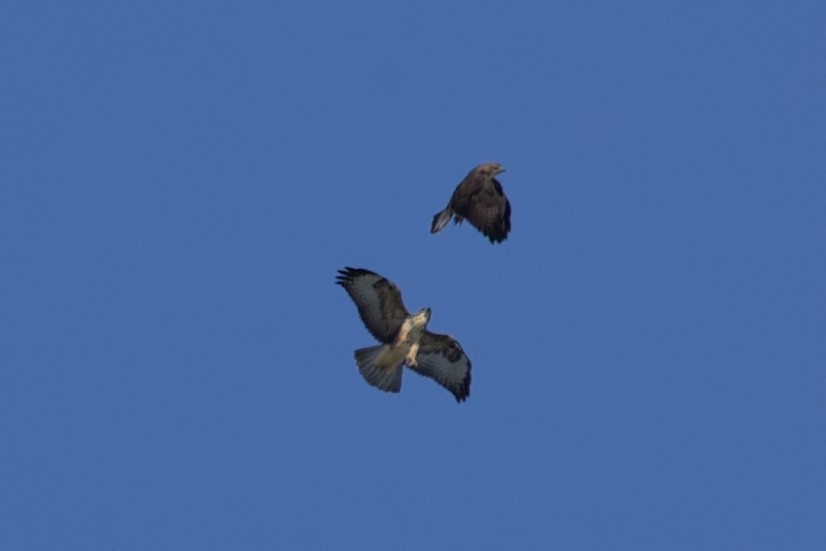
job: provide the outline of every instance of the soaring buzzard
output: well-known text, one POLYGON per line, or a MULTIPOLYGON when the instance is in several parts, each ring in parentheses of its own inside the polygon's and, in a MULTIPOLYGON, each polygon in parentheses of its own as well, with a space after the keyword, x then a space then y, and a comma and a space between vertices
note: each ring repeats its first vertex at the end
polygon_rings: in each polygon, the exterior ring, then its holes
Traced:
POLYGON ((336 283, 344 288, 356 305, 360 316, 369 332, 383 344, 355 350, 355 359, 361 374, 369 384, 387 392, 399 392, 402 378, 402 365, 406 365, 417 373, 431 378, 451 392, 459 403, 469 396, 471 377, 471 363, 458 342, 450 336, 428 332, 426 327, 431 315, 430 308, 423 308, 412 315, 405 309, 399 289, 394 283, 371 271, 347 267, 339 272, 336 283))
POLYGON ((483 163, 470 171, 464 179, 456 188, 446 208, 434 216, 430 233, 437 233, 445 227, 452 217, 455 217, 455 223, 460 224, 465 218, 493 243, 505 241, 511 228, 510 216, 511 212, 510 204, 504 193, 501 184, 493 177, 505 170, 499 163, 483 163))

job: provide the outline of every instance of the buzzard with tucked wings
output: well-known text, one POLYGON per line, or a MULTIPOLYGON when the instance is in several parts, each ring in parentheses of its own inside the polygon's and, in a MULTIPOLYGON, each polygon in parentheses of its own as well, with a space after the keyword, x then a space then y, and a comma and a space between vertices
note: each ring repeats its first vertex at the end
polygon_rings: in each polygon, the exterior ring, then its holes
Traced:
POLYGON ((483 163, 471 170, 460 184, 456 188, 446 208, 434 216, 431 227, 431 233, 436 233, 443 229, 453 217, 457 225, 466 219, 493 243, 500 243, 506 239, 511 228, 510 216, 511 212, 510 204, 504 193, 501 185, 495 177, 506 169, 497 163, 483 163))
POLYGON ((360 372, 369 384, 387 392, 400 392, 403 365, 422 375, 433 379, 452 393, 458 402, 464 401, 469 395, 471 378, 471 363, 458 342, 450 336, 428 332, 426 327, 431 315, 430 308, 424 308, 411 315, 404 306, 400 291, 394 283, 372 271, 347 267, 339 272, 336 283, 344 288, 356 305, 360 316, 368 331, 383 344, 355 350, 355 359, 360 372))

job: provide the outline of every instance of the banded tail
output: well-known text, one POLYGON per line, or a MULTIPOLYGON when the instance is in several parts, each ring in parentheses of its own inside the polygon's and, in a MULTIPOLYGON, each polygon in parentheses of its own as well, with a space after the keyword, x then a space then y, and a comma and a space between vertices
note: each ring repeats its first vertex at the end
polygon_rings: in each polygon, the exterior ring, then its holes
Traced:
POLYGON ((363 348, 355 350, 355 359, 360 372, 364 378, 369 384, 386 392, 392 392, 396 393, 400 391, 402 377, 403 357, 398 362, 387 353, 391 351, 391 347, 387 344, 363 348))

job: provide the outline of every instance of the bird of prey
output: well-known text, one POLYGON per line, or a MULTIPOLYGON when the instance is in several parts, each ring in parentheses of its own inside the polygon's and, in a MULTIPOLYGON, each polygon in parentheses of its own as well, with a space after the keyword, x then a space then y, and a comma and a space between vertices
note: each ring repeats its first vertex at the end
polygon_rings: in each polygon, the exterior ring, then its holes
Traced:
POLYGON ((510 204, 495 176, 505 170, 499 163, 483 163, 471 170, 456 188, 446 208, 434 216, 430 233, 437 233, 445 227, 453 216, 458 225, 466 219, 493 243, 499 243, 505 240, 511 228, 510 216, 511 212, 510 204))
POLYGON ((400 392, 403 365, 422 375, 433 379, 452 393, 458 402, 464 401, 469 395, 471 378, 471 363, 458 342, 450 336, 432 333, 426 328, 431 315, 431 309, 426 307, 413 314, 408 313, 403 303, 400 290, 394 283, 372 271, 347 267, 343 270, 339 270, 336 283, 343 287, 354 302, 361 318, 369 332, 383 344, 355 350, 355 360, 360 372, 369 384, 387 392, 400 392))

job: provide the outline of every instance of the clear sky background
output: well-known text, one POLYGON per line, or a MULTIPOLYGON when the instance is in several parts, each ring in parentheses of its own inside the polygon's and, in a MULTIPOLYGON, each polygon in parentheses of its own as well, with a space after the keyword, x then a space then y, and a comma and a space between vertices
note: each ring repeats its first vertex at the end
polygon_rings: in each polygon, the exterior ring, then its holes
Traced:
POLYGON ((823 2, 643 2, 3 2, 0 16, 0 549, 825 549, 826 532, 826 6, 823 2), (334 275, 344 265, 372 269, 398 283, 409 309, 432 307, 431 330, 456 335, 474 364, 471 396, 463 405, 431 381, 406 371, 400 395, 382 394, 362 381, 352 358, 354 348, 375 344, 334 275), (513 230, 507 242, 495 246, 466 224, 431 236, 428 225, 467 171, 482 161, 498 161, 508 169, 500 178, 513 206, 513 230))

